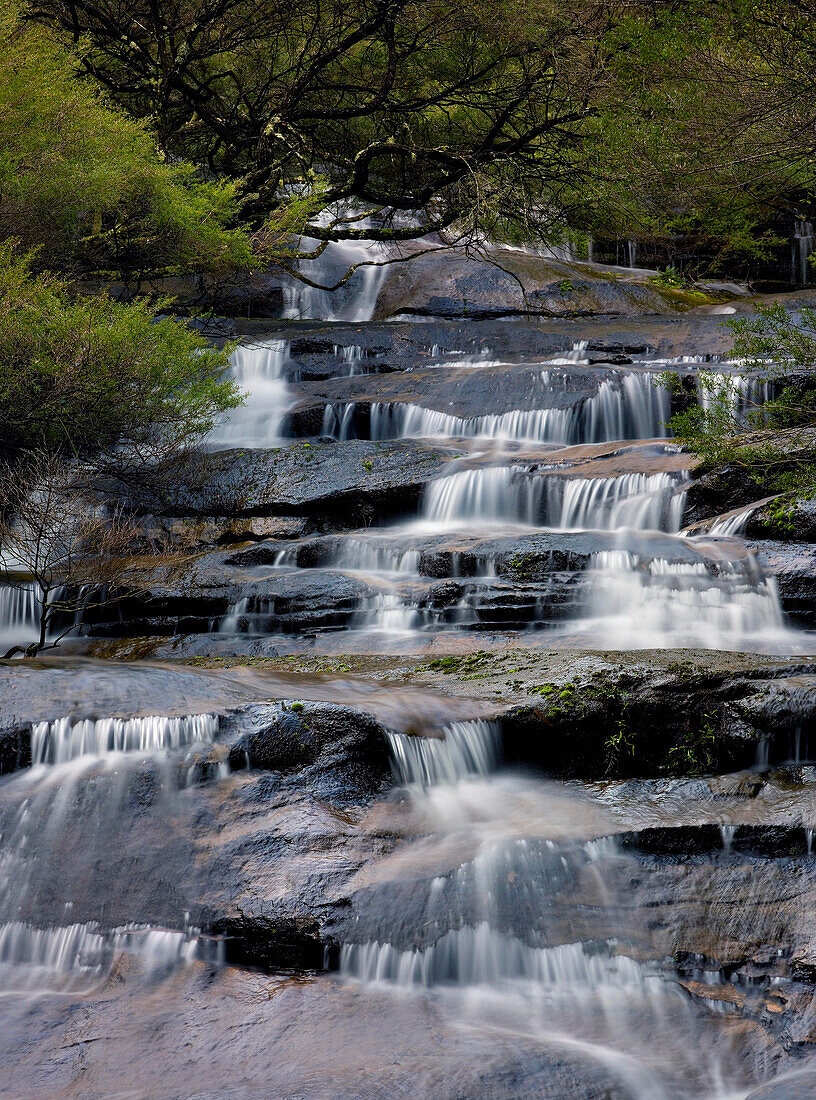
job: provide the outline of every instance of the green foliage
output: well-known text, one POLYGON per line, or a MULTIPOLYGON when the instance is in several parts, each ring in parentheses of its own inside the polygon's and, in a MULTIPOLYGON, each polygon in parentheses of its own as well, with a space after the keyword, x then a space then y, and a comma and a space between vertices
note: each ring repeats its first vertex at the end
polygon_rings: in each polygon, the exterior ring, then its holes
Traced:
POLYGON ((705 712, 697 729, 688 728, 680 742, 671 748, 668 755, 667 767, 671 770, 690 775, 709 773, 716 767, 717 716, 715 713, 705 712))
POLYGON ((628 728, 625 716, 621 714, 615 722, 613 732, 606 738, 605 747, 609 756, 618 765, 622 756, 635 757, 635 742, 633 733, 628 728))
POLYGON ((651 277, 650 281, 657 286, 672 289, 686 289, 689 285, 689 281, 677 267, 670 265, 666 269, 660 270, 656 276, 651 277))
POLYGON ((40 249, 39 262, 62 268, 78 261, 85 269, 127 271, 151 270, 171 273, 190 269, 226 271, 250 265, 252 255, 249 240, 242 231, 226 228, 237 216, 236 188, 232 182, 204 181, 189 164, 162 159, 146 127, 107 106, 93 81, 79 77, 80 57, 62 45, 44 28, 20 22, 14 2, 3 0, 0 6, 0 235, 40 249))
MULTIPOLYGON (((816 311, 805 308, 796 316, 779 304, 759 306, 754 316, 730 319, 727 323, 734 335, 733 356, 744 361, 743 371, 757 371, 763 379, 776 384, 778 392, 764 404, 757 403, 745 413, 740 409, 728 374, 699 372, 699 380, 706 393, 706 408, 696 404, 674 415, 669 425, 676 438, 700 456, 705 466, 735 465, 745 467, 764 495, 791 493, 805 497, 816 493, 816 388, 811 381, 816 371, 816 311)), ((681 385, 675 375, 674 390, 681 385)))
POLYGON ((2 449, 8 455, 38 448, 87 458, 127 443, 142 456, 182 448, 210 429, 216 414, 241 402, 235 384, 225 376, 230 348, 214 349, 199 335, 169 318, 161 318, 148 303, 122 304, 106 298, 70 298, 64 283, 51 276, 32 276, 27 259, 17 257, 8 245, 0 247, 0 408, 4 425, 2 449))

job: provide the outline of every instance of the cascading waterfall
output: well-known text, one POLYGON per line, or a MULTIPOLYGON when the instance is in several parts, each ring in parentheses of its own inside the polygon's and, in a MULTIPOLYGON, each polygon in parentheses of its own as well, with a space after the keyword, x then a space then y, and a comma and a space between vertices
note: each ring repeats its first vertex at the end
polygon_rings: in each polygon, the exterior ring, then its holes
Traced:
POLYGON ((537 474, 521 466, 476 468, 430 482, 424 494, 422 516, 427 523, 446 528, 453 526, 516 523, 562 530, 597 529, 609 530, 624 526, 673 532, 680 530, 687 478, 684 474, 631 474, 606 478, 562 478, 549 471, 537 474))
POLYGON ((100 754, 118 752, 134 752, 153 753, 176 750, 196 742, 213 743, 218 731, 219 719, 215 714, 202 714, 179 717, 149 716, 133 718, 111 718, 75 721, 68 717, 36 724, 31 729, 31 756, 33 764, 59 765, 87 754, 100 754))
POLYGON ((106 852, 122 843, 128 809, 140 804, 167 818, 161 827, 172 830, 174 817, 180 812, 179 794, 189 781, 189 765, 182 755, 188 746, 211 744, 218 733, 219 717, 205 713, 177 717, 153 716, 91 720, 64 719, 34 724, 31 731, 32 767, 16 771, 4 782, 0 824, 4 847, 0 863, 0 995, 78 991, 108 975, 117 955, 124 952, 137 957, 141 973, 151 978, 196 959, 219 963, 222 952, 219 942, 201 936, 200 929, 190 927, 187 915, 179 912, 179 930, 135 923, 107 928, 71 919, 77 894, 94 892, 83 879, 104 874, 106 852))
MULTIPOLYGON (((571 349, 561 354, 549 358, 548 362, 555 366, 560 365, 564 366, 582 364, 586 365, 590 362, 586 357, 588 346, 588 340, 581 340, 573 343, 571 349)), ((545 384, 549 385, 552 375, 550 371, 542 371, 541 377, 545 384)))
MULTIPOLYGON (((608 954, 592 953, 581 943, 559 945, 551 948, 535 948, 491 928, 486 921, 476 926, 448 932, 430 947, 423 950, 400 951, 388 944, 373 943, 345 947, 341 963, 347 975, 367 983, 383 983, 430 988, 437 985, 472 986, 491 986, 520 981, 538 986, 538 993, 560 992, 563 997, 575 997, 584 986, 594 991, 606 984, 624 990, 645 987, 651 974, 645 967, 631 958, 614 954, 614 945, 607 945, 608 954)), ((654 976, 658 989, 662 984, 656 970, 654 976)))
POLYGON ((500 729, 497 723, 481 720, 465 722, 455 722, 444 727, 439 738, 415 736, 389 731, 388 738, 393 770, 397 782, 403 785, 415 784, 424 787, 456 782, 469 776, 487 775, 494 771, 499 761, 500 729))
POLYGON ((717 649, 736 649, 745 645, 784 641, 788 646, 795 645, 795 634, 786 630, 775 581, 764 576, 752 556, 739 561, 711 562, 675 562, 659 557, 648 559, 626 550, 598 552, 588 575, 588 603, 585 627, 595 642, 605 648, 635 649, 686 646, 717 649))
POLYGON ((732 515, 713 523, 709 529, 709 534, 713 535, 728 536, 733 536, 742 535, 748 522, 757 509, 756 505, 737 512, 732 515))
POLYGON ((0 585, 0 647, 9 648, 14 645, 25 645, 36 640, 39 634, 40 601, 38 595, 39 589, 35 582, 26 582, 22 581, 15 585, 0 585))
MULTIPOLYGON (((378 297, 389 268, 381 264, 387 257, 387 248, 373 241, 362 240, 354 242, 332 242, 313 260, 301 261, 299 268, 316 286, 312 286, 292 277, 284 285, 284 317, 290 319, 364 322, 372 320, 378 297), (338 284, 352 267, 357 267, 348 280, 335 290, 320 289, 338 284)), ((303 237, 302 245, 306 251, 319 243, 303 237)))
POLYGON ((650 372, 627 372, 617 383, 606 379, 602 381, 595 396, 571 407, 522 410, 465 418, 403 402, 371 403, 361 423, 356 402, 326 406, 321 434, 342 441, 358 435, 374 440, 405 438, 484 438, 570 445, 628 439, 665 438, 670 414, 670 395, 650 372))
POLYGON ((336 567, 407 575, 416 574, 420 564, 420 552, 414 548, 404 549, 395 549, 389 546, 379 545, 371 540, 358 539, 353 536, 343 540, 334 556, 333 563, 336 567))
POLYGON ((796 219, 794 225, 794 231, 792 239, 791 264, 792 277, 793 281, 805 285, 812 282, 812 272, 809 260, 814 250, 814 233, 813 224, 808 220, 796 219))
POLYGON ((283 371, 290 358, 290 341, 276 339, 265 341, 257 341, 237 347, 231 358, 230 373, 242 393, 246 395, 246 402, 225 416, 212 432, 209 439, 210 446, 219 449, 235 447, 267 447, 275 445, 280 439, 283 420, 293 403, 293 394, 283 371))
POLYGON ((13 921, 0 925, 0 997, 55 993, 80 994, 107 977, 118 954, 126 953, 135 956, 143 973, 152 979, 178 966, 190 965, 197 958, 216 964, 223 961, 223 941, 202 939, 197 928, 183 932, 135 925, 106 932, 94 924, 75 924, 52 928, 38 928, 26 923, 13 921))
POLYGON ((722 407, 742 427, 758 426, 762 417, 762 406, 773 396, 773 384, 770 380, 754 377, 744 377, 738 374, 724 372, 698 371, 696 375, 699 405, 707 411, 716 411, 722 407))
MULTIPOLYGON (((443 739, 388 735, 395 777, 407 787, 416 814, 436 830, 425 845, 419 841, 419 867, 435 847, 476 844, 476 854, 452 870, 425 881, 425 902, 410 909, 408 921, 401 927, 392 907, 358 916, 356 928, 367 922, 376 935, 347 942, 340 951, 340 971, 344 980, 373 990, 379 998, 396 989, 433 993, 435 1010, 447 1014, 457 1023, 505 1038, 532 1039, 537 1050, 577 1047, 583 1057, 596 1058, 635 1100, 671 1100, 698 1095, 713 1073, 727 1081, 729 1067, 718 1064, 719 1050, 704 1015, 699 1015, 677 983, 655 962, 643 962, 615 937, 568 939, 572 926, 563 919, 561 896, 580 880, 581 908, 599 916, 609 906, 608 924, 614 925, 616 898, 610 898, 604 872, 624 859, 611 838, 564 844, 537 834, 560 817, 565 807, 534 782, 497 775, 499 731, 491 722, 473 721, 446 727, 443 739)), ((628 921, 633 947, 638 933, 628 921)), ((376 906, 376 892, 367 899, 368 907, 376 906)))

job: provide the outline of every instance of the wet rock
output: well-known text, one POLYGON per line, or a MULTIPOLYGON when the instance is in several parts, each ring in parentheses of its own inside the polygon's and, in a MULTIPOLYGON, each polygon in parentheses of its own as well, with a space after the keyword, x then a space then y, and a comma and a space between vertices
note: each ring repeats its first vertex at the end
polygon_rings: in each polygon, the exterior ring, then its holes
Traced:
POLYGON ((698 303, 684 301, 681 295, 663 294, 644 277, 625 276, 617 278, 590 264, 571 264, 520 250, 491 248, 489 258, 478 258, 453 250, 422 256, 390 268, 377 302, 377 317, 408 313, 450 318, 461 317, 497 317, 510 314, 534 314, 576 316, 599 314, 634 315, 672 312, 698 303))
MULTIPOLYGON (((747 466, 726 464, 701 473, 695 479, 688 492, 685 522, 691 524, 724 514, 734 509, 752 504, 766 496, 768 490, 751 475, 747 466)), ((808 459, 812 453, 816 439, 816 432, 797 429, 792 432, 754 433, 741 437, 747 445, 771 446, 790 456, 792 463, 808 459)), ((761 511, 754 527, 748 527, 755 537, 766 538, 795 537, 796 520, 788 530, 766 512, 761 511)), ((801 541, 810 541, 814 520, 809 506, 804 506, 799 523, 806 534, 801 541)), ((775 473, 780 473, 780 467, 775 467, 775 473)))
POLYGON ((766 574, 774 579, 785 610, 792 622, 802 627, 813 628, 816 624, 816 547, 811 543, 802 544, 779 542, 748 542, 748 546, 756 555, 757 562, 766 574))
MULTIPOLYGON (((254 706, 225 720, 223 734, 229 744, 229 762, 234 771, 245 767, 286 772, 319 764, 322 775, 320 792, 325 796, 326 773, 343 773, 333 778, 333 797, 354 801, 381 790, 383 781, 390 773, 384 729, 374 718, 350 708, 324 703, 296 701, 280 705, 254 706)), ((314 777, 317 773, 309 772, 309 782, 314 790, 314 777)))
POLYGON ((318 518, 325 527, 359 526, 379 518, 415 512, 422 487, 432 477, 439 474, 456 449, 443 443, 433 444, 407 440, 384 443, 363 442, 295 444, 275 450, 231 451, 211 453, 192 459, 188 474, 181 467, 175 488, 168 492, 161 512, 169 515, 201 517, 230 515, 236 517, 305 516, 318 518))
MULTIPOLYGON (((816 672, 807 661, 797 663, 754 655, 730 655, 688 651, 588 654, 537 654, 518 650, 511 654, 476 653, 437 658, 421 676, 432 683, 444 678, 457 693, 503 698, 509 707, 503 718, 503 742, 506 761, 525 764, 557 777, 720 773, 753 766, 759 760, 788 760, 794 755, 796 729, 807 725, 816 705, 816 672)), ((803 735, 799 740, 802 755, 816 751, 803 735)))
POLYGON ((457 1100, 473 1097, 495 1100, 606 1100, 618 1090, 614 1073, 582 1054, 545 1050, 534 1038, 491 1036, 480 1029, 464 1027, 418 997, 361 996, 359 989, 313 973, 264 975, 231 965, 212 974, 199 963, 174 975, 158 986, 124 974, 82 997, 81 1009, 60 997, 38 1002, 34 1027, 30 1002, 15 997, 5 1006, 0 1048, 5 1088, 15 1097, 60 1096, 67 1100, 106 1100, 129 1087, 151 1097, 258 1100, 325 1100, 328 1096, 371 1100, 408 1095, 420 1100, 457 1100))
POLYGON ((136 550, 165 552, 182 550, 187 551, 221 545, 229 545, 271 539, 294 539, 307 534, 309 525, 306 520, 296 517, 265 517, 261 516, 184 518, 147 515, 139 518, 136 550))
POLYGON ((619 842, 624 850, 632 849, 647 853, 685 857, 700 853, 737 852, 776 857, 804 856, 808 854, 808 838, 804 828, 784 825, 739 825, 724 831, 722 827, 714 825, 691 825, 687 826, 646 828, 620 835, 619 842))
POLYGON ((369 406, 373 403, 406 402, 464 418, 493 413, 502 413, 514 408, 570 408, 595 395, 602 381, 615 381, 618 376, 615 371, 569 365, 557 367, 557 382, 544 383, 541 363, 531 365, 499 363, 485 365, 475 370, 467 364, 460 366, 454 363, 375 376, 338 377, 321 384, 301 386, 302 400, 299 409, 294 412, 288 430, 297 435, 319 433, 325 406, 356 402, 355 433, 359 438, 366 438, 369 406))
POLYGON ((745 1100, 811 1100, 816 1094, 816 1070, 806 1069, 799 1071, 794 1071, 787 1079, 779 1081, 771 1081, 750 1092, 745 1100))
POLYGON ((747 522, 745 528, 746 537, 753 540, 777 539, 798 543, 816 543, 816 500, 787 500, 781 497, 775 510, 766 505, 754 512, 747 522))
POLYGON ((4 775, 17 769, 29 766, 31 762, 31 742, 30 738, 31 726, 27 724, 20 725, 13 717, 4 717, 0 732, 0 775, 4 775))

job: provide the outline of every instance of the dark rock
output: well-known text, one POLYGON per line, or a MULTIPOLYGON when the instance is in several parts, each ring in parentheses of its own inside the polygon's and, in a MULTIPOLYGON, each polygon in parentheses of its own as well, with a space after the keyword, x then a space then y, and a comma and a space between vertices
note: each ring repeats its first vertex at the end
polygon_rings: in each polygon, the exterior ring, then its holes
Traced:
POLYGON ((492 248, 489 258, 481 259, 453 250, 417 257, 407 263, 390 266, 377 303, 377 317, 408 313, 447 318, 470 317, 479 318, 542 313, 549 316, 634 315, 668 313, 697 304, 677 294, 663 293, 641 275, 615 279, 598 267, 589 264, 575 265, 519 250, 492 248))
POLYGON ((793 623, 808 628, 816 627, 816 547, 811 543, 801 544, 776 542, 748 543, 749 548, 755 552, 758 563, 766 575, 774 579, 785 610, 793 623))
POLYGON ((229 762, 234 771, 246 767, 287 772, 319 764, 322 771, 344 772, 344 783, 334 796, 357 800, 381 789, 384 778, 390 774, 386 740, 383 728, 375 719, 347 707, 306 701, 263 707, 254 704, 246 712, 231 716, 225 722, 224 735, 229 742, 229 762), (241 732, 230 737, 233 729, 241 732))
POLYGON ((784 498, 779 501, 780 514, 773 514, 767 505, 760 508, 748 519, 745 528, 746 537, 753 540, 764 540, 775 539, 789 541, 796 543, 816 543, 816 500, 796 500, 788 502, 784 498))
POLYGON ((14 717, 8 718, 4 717, 3 724, 0 728, 0 776, 30 765, 31 761, 31 724, 16 725, 14 717))
POLYGON ((253 517, 284 516, 317 517, 325 527, 360 527, 377 519, 415 513, 422 488, 430 478, 440 473, 456 449, 449 445, 406 440, 383 443, 358 442, 297 444, 276 450, 228 451, 207 454, 191 460, 191 466, 179 468, 175 487, 167 493, 160 509, 154 500, 149 511, 168 515, 200 517, 214 516, 253 517))

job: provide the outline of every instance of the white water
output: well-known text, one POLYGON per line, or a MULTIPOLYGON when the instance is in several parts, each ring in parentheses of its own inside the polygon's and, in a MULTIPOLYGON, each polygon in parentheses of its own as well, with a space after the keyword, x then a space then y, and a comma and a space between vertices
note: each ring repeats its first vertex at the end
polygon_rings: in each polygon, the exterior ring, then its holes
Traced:
MULTIPOLYGON (((370 403, 362 436, 374 440, 405 438, 483 438, 569 445, 629 439, 666 438, 670 409, 670 395, 649 372, 628 372, 615 382, 606 379, 600 384, 597 394, 581 403, 563 408, 516 409, 505 413, 463 418, 406 402, 370 403)), ((354 402, 341 405, 326 405, 321 434, 339 440, 354 438, 357 406, 354 402)))
MULTIPOLYGON (((387 266, 376 266, 388 257, 387 248, 373 241, 331 242, 319 258, 300 262, 300 271, 319 286, 313 287, 294 278, 288 279, 284 287, 284 318, 362 322, 372 320, 380 290, 389 270, 387 266), (334 286, 354 265, 360 265, 343 286, 333 291, 319 288, 334 286)), ((313 249, 318 242, 305 238, 301 244, 304 249, 313 249)))
MULTIPOLYGON (((415 843, 420 877, 434 851, 453 852, 476 844, 473 857, 427 881, 425 902, 400 923, 400 912, 384 909, 378 937, 347 942, 341 950, 340 971, 344 979, 361 987, 361 995, 432 996, 433 1009, 454 1025, 499 1042, 512 1041, 597 1062, 619 1084, 610 1095, 646 1100, 739 1096, 734 1080, 737 1073, 711 1024, 656 962, 641 962, 613 937, 585 940, 579 935, 559 941, 558 936, 601 919, 611 926, 616 911, 626 912, 626 899, 610 896, 605 873, 623 858, 610 838, 574 844, 547 838, 567 835, 587 811, 579 801, 542 783, 494 775, 498 752, 498 731, 486 722, 468 722, 454 739, 448 726, 444 740, 389 735, 395 776, 407 785, 419 829, 433 834, 415 843), (579 883, 579 908, 568 918, 564 911, 571 883, 579 883)), ((402 853, 395 875, 410 874, 410 850, 402 853)), ((629 916, 622 918, 635 946, 639 932, 629 916)), ((376 891, 366 904, 376 906, 376 891)))
POLYGON ((15 645, 25 646, 37 640, 39 633, 40 602, 38 596, 38 586, 33 582, 27 583, 21 582, 17 585, 0 584, 0 651, 5 651, 15 645))
MULTIPOLYGON (((145 822, 135 819, 148 845, 155 844, 155 831, 173 836, 184 808, 181 792, 189 781, 189 766, 183 750, 195 743, 211 744, 218 731, 218 718, 210 713, 176 717, 155 716, 77 721, 67 718, 33 725, 31 737, 32 767, 19 770, 4 780, 0 856, 0 995, 76 991, 109 972, 117 953, 136 954, 142 974, 152 977, 199 957, 218 958, 198 953, 199 930, 190 928, 186 912, 178 912, 178 924, 184 932, 136 924, 106 929, 72 919, 76 903, 87 906, 112 852, 121 860, 119 848, 127 837, 135 813, 146 812, 145 822)), ((128 882, 116 881, 121 897, 127 895, 128 882)))
POLYGON ((279 442, 284 419, 296 399, 284 375, 284 370, 290 356, 290 343, 286 340, 274 340, 256 341, 236 348, 231 360, 231 374, 246 398, 244 404, 233 410, 215 427, 209 438, 210 445, 219 449, 238 447, 270 447, 279 442))
POLYGON ((496 723, 478 720, 466 722, 455 722, 444 727, 439 738, 414 736, 393 732, 387 733, 395 778, 402 785, 416 784, 423 788, 446 783, 454 783, 469 776, 487 775, 497 769, 500 740, 500 729, 496 723))
POLYGON ((0 997, 50 994, 55 993, 80 995, 109 974, 117 956, 122 953, 134 955, 143 974, 153 979, 178 966, 190 965, 198 957, 214 963, 220 961, 220 945, 214 941, 201 941, 197 929, 184 932, 135 925, 106 932, 94 924, 75 924, 42 929, 16 920, 0 925, 0 997))
MULTIPOLYGON (((558 991, 565 998, 579 995, 583 986, 593 989, 607 985, 624 990, 644 989, 649 973, 643 965, 626 956, 590 954, 582 943, 564 944, 549 948, 530 947, 517 939, 496 931, 485 921, 476 926, 448 932, 427 949, 400 951, 387 944, 372 943, 345 947, 341 965, 345 973, 363 982, 430 987, 446 983, 458 986, 498 986, 508 982, 527 982, 537 986, 536 994, 558 991)), ((659 977, 654 975, 659 990, 662 986, 659 977)))
POLYGON ((486 525, 514 523, 560 530, 600 529, 611 530, 624 526, 673 532, 679 531, 684 506, 686 477, 680 474, 631 474, 606 478, 561 478, 549 471, 538 474, 520 466, 485 467, 464 471, 430 482, 424 493, 421 516, 426 523, 444 530, 463 526, 482 527, 486 525))
POLYGON ((757 509, 756 506, 747 508, 728 517, 717 521, 711 525, 709 531, 710 535, 732 536, 742 535, 749 520, 757 509))
POLYGON ((808 284, 812 282, 812 269, 809 261, 814 249, 814 233, 813 224, 809 221, 796 219, 792 241, 791 267, 793 280, 802 284, 808 284))
POLYGON ((115 752, 130 752, 157 753, 175 750, 196 742, 212 743, 218 733, 219 719, 210 713, 181 717, 148 716, 133 718, 110 718, 74 721, 69 717, 33 725, 31 736, 31 755, 33 764, 59 765, 88 754, 100 755, 115 752))
POLYGON ((784 650, 797 647, 797 634, 786 629, 774 579, 765 577, 752 557, 730 562, 675 562, 659 557, 648 559, 626 550, 598 552, 588 576, 587 618, 575 625, 601 648, 629 649, 687 647, 731 650, 776 644, 784 650))
POLYGON ((723 371, 698 371, 696 375, 699 405, 707 411, 727 410, 729 416, 741 427, 756 427, 761 421, 761 409, 772 395, 772 382, 754 377, 744 377, 740 375, 723 371))

